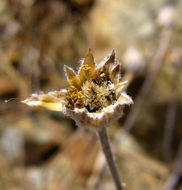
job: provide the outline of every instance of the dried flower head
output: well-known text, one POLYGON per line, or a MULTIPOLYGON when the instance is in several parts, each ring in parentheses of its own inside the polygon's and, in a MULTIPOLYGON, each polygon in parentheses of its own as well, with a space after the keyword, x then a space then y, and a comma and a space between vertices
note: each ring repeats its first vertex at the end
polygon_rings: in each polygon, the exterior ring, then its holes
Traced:
POLYGON ((175 13, 174 7, 170 5, 166 5, 166 6, 162 8, 159 12, 158 19, 158 23, 162 26, 168 28, 174 25, 175 23, 175 21, 174 16, 175 18, 174 11, 175 13))
POLYGON ((142 52, 135 47, 132 46, 128 48, 125 53, 123 59, 124 64, 125 68, 128 72, 136 73, 141 72, 145 69, 146 65, 146 60, 142 52))
POLYGON ((93 57, 91 49, 89 49, 86 55, 85 59, 83 59, 80 67, 77 74, 75 73, 73 69, 67 66, 64 67, 68 82, 70 86, 65 90, 56 91, 50 92, 46 94, 33 94, 23 102, 30 106, 41 106, 48 109, 57 111, 61 111, 75 120, 78 126, 83 126, 99 128, 109 124, 112 121, 120 117, 125 104, 131 104, 132 100, 123 90, 127 82, 120 82, 120 64, 116 62, 114 49, 100 64, 96 64, 93 57))

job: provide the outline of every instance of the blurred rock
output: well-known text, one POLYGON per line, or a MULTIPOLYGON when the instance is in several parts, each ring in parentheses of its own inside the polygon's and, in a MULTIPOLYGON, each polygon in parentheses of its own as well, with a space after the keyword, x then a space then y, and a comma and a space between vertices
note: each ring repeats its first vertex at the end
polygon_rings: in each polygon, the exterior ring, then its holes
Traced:
POLYGON ((3 34, 2 34, 5 39, 7 40, 7 39, 12 37, 18 33, 20 31, 21 27, 20 23, 15 20, 11 20, 5 27, 3 31, 3 34))
POLYGON ((18 122, 17 123, 18 128, 20 129, 23 134, 25 138, 25 163, 28 165, 36 165, 41 164, 43 163, 53 155, 57 153, 59 149, 61 149, 62 145, 67 141, 69 136, 72 132, 72 130, 69 125, 69 123, 64 121, 62 122, 57 122, 52 120, 48 117, 42 116, 39 117, 41 118, 32 118, 26 117, 18 122))
POLYGON ((45 184, 43 176, 43 172, 42 169, 38 168, 34 168, 36 167, 32 168, 29 168, 31 169, 27 170, 26 174, 27 178, 30 182, 30 183, 34 185, 34 187, 38 190, 43 190, 45 188, 45 184))
POLYGON ((79 188, 87 189, 86 183, 89 177, 92 172, 94 162, 98 152, 98 146, 97 141, 95 138, 95 134, 93 134, 88 131, 84 131, 80 129, 71 137, 69 141, 64 147, 62 151, 49 163, 47 165, 45 169, 44 173, 46 176, 46 186, 48 190, 69 189, 81 189, 79 188))
MULTIPOLYGON (((98 0, 97 2, 89 14, 89 19, 86 25, 85 29, 87 32, 89 39, 90 46, 96 51, 99 57, 112 48, 116 49, 119 55, 119 59, 121 59, 122 51, 128 46, 134 44, 138 44, 142 47, 149 48, 151 52, 149 53, 153 56, 152 51, 156 49, 158 43, 157 19, 158 13, 161 9, 163 7, 168 4, 167 0, 142 1, 140 0, 131 0, 126 2, 115 0, 111 1, 107 0, 98 0)), ((180 13, 181 1, 177 0, 172 4, 177 7, 175 14, 177 18, 176 19, 180 18, 180 13)))
POLYGON ((12 127, 7 127, 9 128, 5 128, 1 135, 0 144, 0 150, 5 156, 9 163, 14 164, 23 164, 24 162, 24 143, 25 143, 23 135, 20 130, 15 129, 12 127))
POLYGON ((11 94, 15 94, 17 90, 16 84, 15 86, 14 82, 10 81, 7 77, 1 77, 0 80, 0 96, 4 96, 5 98, 5 95, 11 94))
POLYGON ((17 169, 10 167, 7 161, 4 156, 0 153, 0 188, 3 190, 33 190, 31 189, 38 190, 34 188, 36 187, 28 181, 26 175, 25 170, 21 168, 17 169))

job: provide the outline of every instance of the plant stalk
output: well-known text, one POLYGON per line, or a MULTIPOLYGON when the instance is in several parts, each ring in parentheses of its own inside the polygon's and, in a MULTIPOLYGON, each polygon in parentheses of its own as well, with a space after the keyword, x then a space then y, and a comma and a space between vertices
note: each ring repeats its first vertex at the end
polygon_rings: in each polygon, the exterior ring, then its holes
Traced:
POLYGON ((108 135, 107 129, 108 128, 105 127, 101 128, 101 129, 97 131, 98 138, 99 140, 104 154, 112 176, 117 190, 123 190, 121 181, 118 170, 113 154, 111 148, 110 141, 108 135))

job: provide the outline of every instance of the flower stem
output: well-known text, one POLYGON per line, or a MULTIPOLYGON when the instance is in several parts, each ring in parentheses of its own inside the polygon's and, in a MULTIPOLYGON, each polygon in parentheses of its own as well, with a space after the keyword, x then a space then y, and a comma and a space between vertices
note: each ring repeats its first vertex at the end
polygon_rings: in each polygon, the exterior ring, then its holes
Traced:
POLYGON ((97 131, 97 133, 98 137, 104 154, 112 176, 117 190, 121 190, 123 189, 121 183, 122 185, 118 170, 114 157, 112 152, 110 143, 108 135, 107 129, 108 128, 104 127, 97 131))

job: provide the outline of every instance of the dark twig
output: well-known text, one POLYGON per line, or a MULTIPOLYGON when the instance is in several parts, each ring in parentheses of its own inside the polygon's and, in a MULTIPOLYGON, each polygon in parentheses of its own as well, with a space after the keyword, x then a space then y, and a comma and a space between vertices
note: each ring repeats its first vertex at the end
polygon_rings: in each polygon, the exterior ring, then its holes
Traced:
POLYGON ((166 121, 164 134, 163 145, 163 157, 166 162, 170 162, 171 161, 172 153, 172 147, 173 133, 175 125, 176 112, 177 110, 178 101, 176 97, 173 97, 169 103, 166 116, 166 121))
POLYGON ((166 117, 166 121, 164 131, 163 148, 163 157, 166 162, 170 162, 171 161, 172 153, 172 148, 173 132, 174 131, 176 114, 178 102, 177 86, 178 84, 180 73, 179 73, 181 70, 182 60, 179 53, 178 57, 180 57, 181 58, 177 59, 175 63, 173 63, 175 71, 175 75, 172 82, 171 88, 173 92, 173 95, 170 101, 169 101, 167 113, 166 117))
POLYGON ((131 111, 124 125, 124 128, 126 132, 129 132, 132 128, 139 113, 141 108, 141 106, 144 101, 146 96, 151 88, 151 87, 158 72, 163 62, 166 52, 168 48, 172 30, 171 28, 167 28, 169 29, 164 29, 162 35, 158 50, 156 55, 154 58, 152 66, 150 71, 144 82, 138 95, 134 102, 136 102, 135 103, 131 109, 131 111))
POLYGON ((176 114, 178 102, 177 93, 177 85, 179 77, 179 73, 177 72, 180 70, 177 70, 173 79, 172 85, 173 95, 173 96, 169 102, 166 117, 166 119, 163 143, 163 156, 166 162, 170 162, 171 161, 172 153, 172 147, 173 133, 175 125, 176 114))
POLYGON ((108 128, 104 127, 97 131, 97 133, 98 137, 104 154, 112 176, 115 183, 116 187, 117 190, 121 190, 123 189, 121 183, 122 185, 118 170, 113 154, 111 150, 111 147, 108 135, 107 129, 108 128))
POLYGON ((162 189, 163 190, 175 190, 175 189, 179 182, 182 175, 182 142, 181 142, 177 156, 177 158, 176 165, 174 170, 167 180, 162 189))

